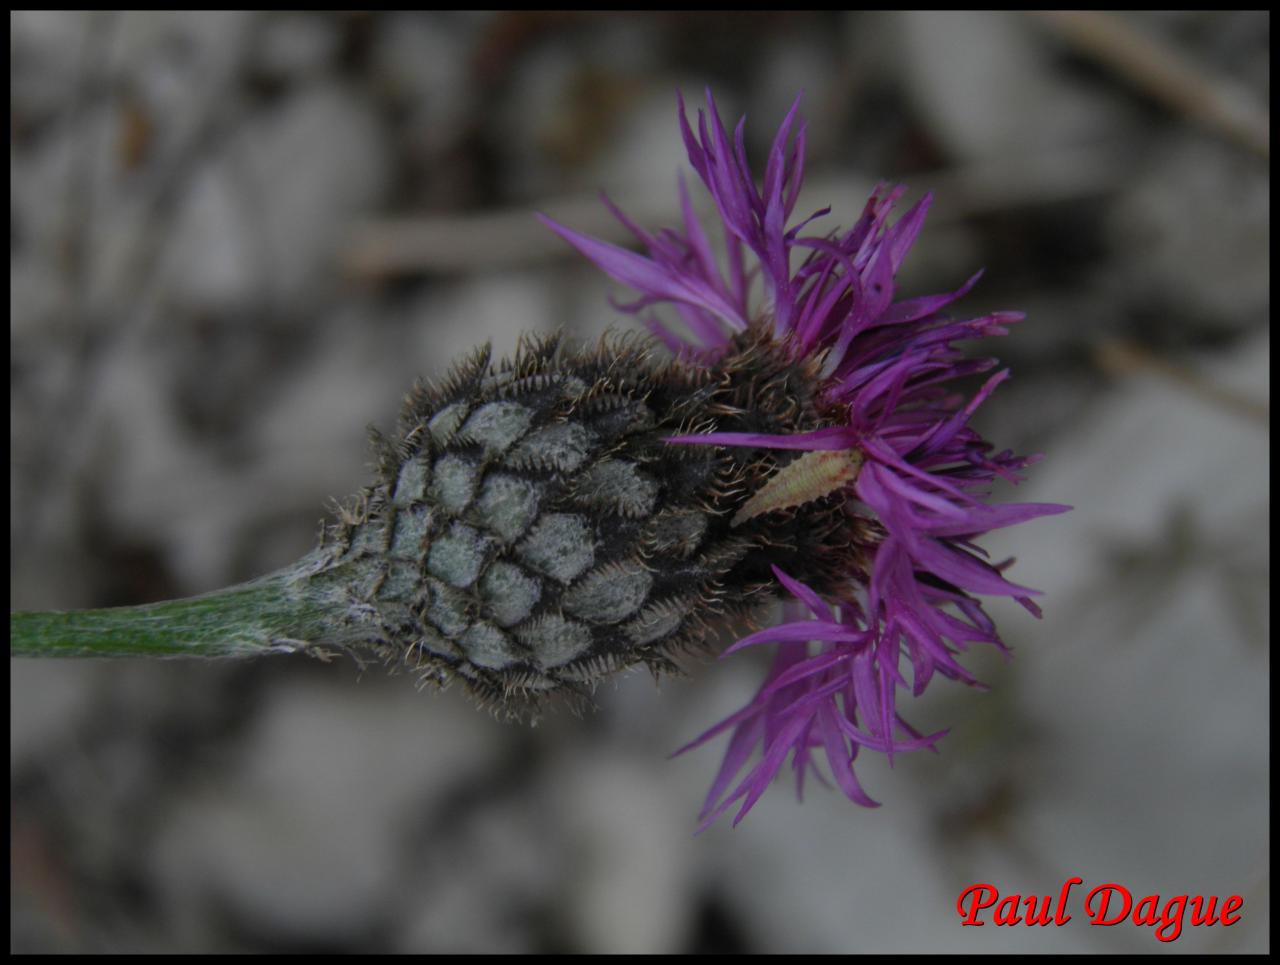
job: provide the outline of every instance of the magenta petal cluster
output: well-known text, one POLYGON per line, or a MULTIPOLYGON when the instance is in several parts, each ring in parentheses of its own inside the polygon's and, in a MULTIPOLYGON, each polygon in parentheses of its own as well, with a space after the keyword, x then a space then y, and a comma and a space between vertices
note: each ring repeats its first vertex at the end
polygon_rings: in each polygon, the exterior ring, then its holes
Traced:
POLYGON ((793 436, 719 433, 674 437, 671 442, 802 450, 856 450, 863 461, 848 500, 882 530, 865 588, 845 599, 828 600, 775 567, 780 587, 793 598, 790 621, 744 638, 725 653, 768 641, 780 645, 765 683, 750 704, 694 741, 687 750, 732 727, 729 748, 702 813, 704 827, 740 800, 735 825, 755 803, 790 756, 798 787, 821 752, 838 787, 854 802, 874 807, 853 773, 860 748, 892 754, 932 746, 945 732, 922 737, 897 714, 898 691, 921 694, 935 674, 976 685, 957 658, 974 642, 1005 648, 977 595, 1012 596, 1035 615, 1034 590, 1009 582, 973 541, 983 533, 1068 509, 1058 504, 987 504, 994 479, 1016 480, 1033 458, 996 451, 967 424, 974 411, 1009 374, 995 371, 967 401, 949 383, 997 368, 995 359, 966 357, 955 343, 1004 334, 1020 313, 996 313, 959 321, 942 312, 978 282, 977 274, 951 293, 895 301, 895 277, 926 218, 928 194, 893 222, 890 215, 904 188, 878 188, 851 229, 817 234, 811 226, 827 209, 792 224, 804 173, 805 132, 796 101, 778 129, 759 186, 747 164, 743 119, 729 137, 709 92, 694 134, 680 99, 679 121, 691 165, 713 198, 726 239, 723 271, 681 180, 682 229, 649 233, 609 205, 648 252, 642 255, 574 232, 545 218, 547 224, 610 276, 640 293, 624 310, 640 315, 657 337, 692 361, 710 365, 754 319, 768 319, 776 340, 797 354, 821 357, 825 398, 848 417, 843 424, 793 436), (651 312, 656 305, 672 307, 685 331, 651 312), (759 760, 734 783, 759 750, 759 760))

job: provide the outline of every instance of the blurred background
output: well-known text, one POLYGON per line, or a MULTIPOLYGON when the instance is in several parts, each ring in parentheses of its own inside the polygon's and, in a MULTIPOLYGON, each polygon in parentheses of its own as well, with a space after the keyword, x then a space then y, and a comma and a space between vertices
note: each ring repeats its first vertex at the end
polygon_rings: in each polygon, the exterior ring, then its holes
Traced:
POLYGON ((660 684, 637 672, 600 687, 594 714, 553 713, 533 728, 495 722, 458 692, 416 693, 410 679, 298 658, 242 664, 11 661, 11 948, 16 951, 553 952, 1260 951, 1269 949, 1269 15, 1265 13, 633 14, 11 13, 11 607, 19 609, 124 605, 201 592, 273 570, 310 550, 325 504, 367 481, 366 425, 390 429, 407 386, 486 338, 506 353, 520 332, 562 329, 580 339, 631 321, 608 308, 611 285, 532 218, 533 211, 621 240, 595 194, 604 188, 644 225, 672 224, 682 156, 674 92, 697 104, 710 84, 727 119, 748 114, 747 146, 759 159, 799 90, 811 144, 802 212, 833 204, 832 224, 850 224, 882 177, 937 199, 898 285, 907 296, 952 289, 982 265, 988 272, 961 310, 1025 309, 1029 319, 992 347, 1015 373, 978 415, 998 445, 1048 453, 1016 498, 1071 503, 1077 510, 988 540, 995 557, 1017 555, 1016 580, 1046 590, 1044 620, 993 605, 1016 661, 976 652, 969 660, 990 693, 940 682, 905 712, 922 729, 953 726, 940 754, 864 762, 859 776, 884 808, 868 812, 815 783, 801 805, 781 781, 739 827, 692 833, 723 743, 668 761, 667 754, 750 698, 765 667, 747 654, 660 684), (1146 927, 1090 928, 1080 912, 1067 928, 960 928, 955 896, 975 881, 1023 894, 1055 894, 1070 875, 1146 893, 1244 895, 1243 921, 1160 944, 1146 927))

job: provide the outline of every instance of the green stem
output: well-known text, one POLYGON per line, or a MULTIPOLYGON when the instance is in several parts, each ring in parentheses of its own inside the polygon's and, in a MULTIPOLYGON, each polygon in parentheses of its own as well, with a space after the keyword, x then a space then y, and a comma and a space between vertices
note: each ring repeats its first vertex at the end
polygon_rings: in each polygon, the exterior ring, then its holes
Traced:
POLYGON ((304 562, 254 581, 199 596, 153 604, 72 612, 11 612, 11 657, 174 657, 236 658, 304 649, 309 644, 323 642, 340 643, 341 607, 311 588, 304 562))

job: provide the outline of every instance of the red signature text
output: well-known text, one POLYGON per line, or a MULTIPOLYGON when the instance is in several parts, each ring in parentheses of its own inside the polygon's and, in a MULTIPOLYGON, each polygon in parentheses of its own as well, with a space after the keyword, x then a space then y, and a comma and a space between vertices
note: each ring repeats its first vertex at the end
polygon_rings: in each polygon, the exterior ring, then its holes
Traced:
MULTIPOLYGON (((1083 898, 1083 912, 1093 926, 1115 926, 1130 920, 1134 925, 1150 927, 1160 942, 1172 942, 1182 934, 1184 927, 1231 926, 1240 920, 1244 899, 1236 894, 1221 900, 1218 896, 1178 895, 1163 901, 1159 895, 1151 894, 1135 899, 1129 889, 1117 883, 1105 883, 1092 888, 1083 898)), ((957 898, 957 911, 964 926, 984 926, 983 913, 990 911, 989 921, 994 925, 1063 926, 1072 920, 1069 908, 1073 890, 1085 883, 1079 876, 1066 879, 1056 895, 1001 895, 995 885, 978 883, 965 888, 957 898)))

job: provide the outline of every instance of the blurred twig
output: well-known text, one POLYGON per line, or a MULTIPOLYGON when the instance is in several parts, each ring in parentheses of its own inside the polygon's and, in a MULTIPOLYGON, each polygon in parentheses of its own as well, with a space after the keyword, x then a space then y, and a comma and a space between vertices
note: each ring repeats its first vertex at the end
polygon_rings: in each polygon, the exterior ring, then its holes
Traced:
MULTIPOLYGON (((96 308, 90 302, 95 204, 93 166, 97 145, 88 119, 108 82, 109 53, 120 16, 114 13, 95 11, 87 15, 77 63, 76 81, 68 104, 75 148, 68 168, 58 258, 67 297, 65 317, 57 333, 64 342, 69 368, 65 379, 49 401, 49 422, 61 426, 77 426, 93 394, 95 356, 100 346, 93 337, 96 308)), ((33 446, 26 461, 14 460, 13 485, 50 490, 52 481, 69 475, 70 449, 65 443, 64 432, 50 434, 42 445, 33 446)), ((49 518, 56 508, 55 500, 37 500, 34 512, 17 514, 13 522, 12 545, 28 545, 48 529, 49 518)))
MULTIPOLYGON (((578 231, 618 244, 634 246, 635 240, 594 196, 578 196, 537 201, 521 206, 470 214, 437 215, 371 220, 357 226, 350 235, 342 258, 345 271, 356 278, 378 279, 409 274, 492 269, 559 257, 573 257, 572 249, 533 218, 533 211, 543 212, 578 231)), ((1023 155, 1008 162, 974 164, 911 176, 912 185, 948 199, 947 205, 931 216, 931 224, 955 221, 1026 205, 1085 199, 1108 191, 1121 176, 1111 149, 1093 147, 1023 155)), ((816 199, 810 208, 833 199, 850 199, 834 206, 829 225, 849 227, 874 183, 871 178, 845 177, 808 178, 798 208, 807 211, 805 199, 816 199)), ((650 228, 679 224, 681 216, 674 191, 626 195, 613 198, 638 224, 650 228)), ((695 208, 711 222, 711 203, 705 197, 695 200, 695 208)))
MULTIPOLYGON (((612 218, 596 198, 580 197, 540 202, 482 213, 382 219, 358 224, 350 235, 343 257, 344 270, 357 277, 372 278, 436 271, 448 272, 480 269, 531 262, 568 253, 567 245, 535 219, 533 212, 538 210, 581 231, 618 243, 629 239, 628 233, 612 218)), ((679 213, 662 197, 620 197, 620 205, 642 224, 670 223, 679 213)))
POLYGON ((1105 11, 1036 11, 1036 16, 1066 42, 1105 66, 1166 107, 1214 129, 1265 158, 1269 158, 1269 111, 1260 104, 1250 90, 1228 79, 1214 75, 1178 51, 1120 17, 1105 11))
POLYGON ((1213 382, 1188 367, 1158 356, 1134 343, 1119 339, 1103 342, 1098 348, 1095 357, 1100 368, 1114 375, 1127 375, 1142 372, 1151 372, 1188 389, 1205 400, 1233 411, 1265 426, 1269 426, 1269 404, 1213 382))

